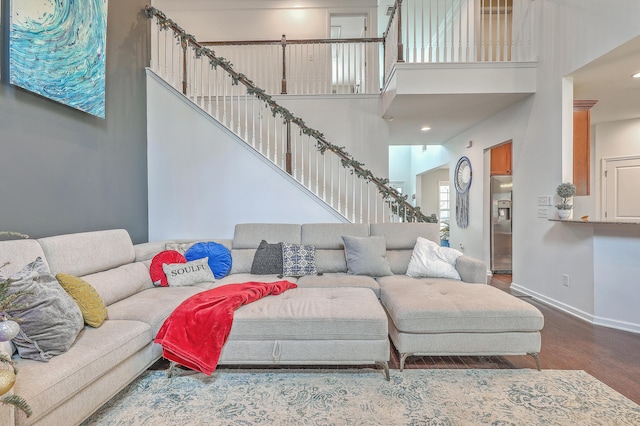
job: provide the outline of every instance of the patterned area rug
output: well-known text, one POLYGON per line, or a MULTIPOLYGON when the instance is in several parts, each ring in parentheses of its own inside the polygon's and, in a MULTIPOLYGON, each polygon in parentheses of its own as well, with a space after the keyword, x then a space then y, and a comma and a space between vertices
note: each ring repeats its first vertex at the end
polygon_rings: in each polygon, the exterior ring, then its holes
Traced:
POLYGON ((382 425, 640 425, 640 407, 583 371, 535 370, 419 370, 391 371, 391 381, 387 382, 380 371, 370 369, 330 370, 221 370, 209 377, 178 370, 170 380, 163 371, 147 371, 82 424, 85 425, 382 425))

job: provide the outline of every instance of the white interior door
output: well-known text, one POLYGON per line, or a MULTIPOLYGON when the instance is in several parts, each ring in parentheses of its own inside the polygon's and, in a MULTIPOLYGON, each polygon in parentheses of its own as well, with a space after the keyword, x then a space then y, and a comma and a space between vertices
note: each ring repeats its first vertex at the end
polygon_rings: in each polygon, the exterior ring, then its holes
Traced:
POLYGON ((625 158, 603 159, 603 201, 602 205, 604 209, 602 216, 606 221, 627 221, 640 222, 640 157, 627 157, 625 158))

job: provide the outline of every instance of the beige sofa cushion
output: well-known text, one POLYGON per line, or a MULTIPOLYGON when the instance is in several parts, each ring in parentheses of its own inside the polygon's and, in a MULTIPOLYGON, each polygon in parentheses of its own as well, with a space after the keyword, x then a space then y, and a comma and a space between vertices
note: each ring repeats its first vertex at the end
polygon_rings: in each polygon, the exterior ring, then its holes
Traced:
POLYGON ((316 267, 319 273, 330 273, 347 272, 347 267, 342 236, 346 235, 348 236, 365 237, 369 235, 369 225, 365 224, 333 223, 316 223, 314 224, 303 224, 301 230, 301 239, 302 243, 316 247, 316 267))
POLYGON ((439 231, 439 224, 435 223, 376 223, 370 225, 370 235, 375 236, 384 236, 386 241, 387 250, 412 250, 417 240, 418 236, 428 239, 440 244, 439 231))
POLYGON ((239 224, 235 226, 234 235, 232 246, 233 249, 257 249, 260 243, 263 239, 270 243, 285 242, 289 243, 300 244, 300 230, 301 226, 296 224, 289 224, 255 223, 253 224, 239 224))
POLYGON ((303 224, 301 228, 301 238, 302 244, 313 245, 318 249, 337 250, 344 250, 343 235, 361 237, 365 237, 369 236, 369 225, 365 224, 337 223, 318 223, 314 224, 303 224))
POLYGON ((497 288, 481 284, 470 284, 455 280, 432 278, 411 278, 406 276, 378 277, 380 288, 380 300, 398 330, 405 333, 498 332, 525 331, 537 331, 542 329, 544 320, 539 310, 530 304, 497 288))
POLYGON ((323 340, 363 340, 384 338, 388 333, 386 316, 373 292, 360 288, 335 288, 329 289, 295 288, 278 295, 266 297, 241 307, 235 313, 233 325, 228 340, 323 340))
POLYGON ((46 266, 50 269, 42 248, 36 240, 26 239, 19 240, 14 240, 0 241, 0 266, 4 265, 7 261, 9 263, 0 269, 0 275, 10 276, 21 270, 27 265, 34 261, 37 257, 41 257, 46 266))
POLYGON ((297 282, 298 286, 301 288, 342 288, 346 287, 371 289, 378 297, 380 292, 379 286, 375 279, 371 277, 359 275, 355 275, 344 273, 325 273, 321 275, 307 276, 300 277, 297 282))
POLYGON ((256 250, 255 248, 251 249, 231 249, 232 264, 231 268, 230 275, 250 273, 253 260, 255 256, 256 250))
POLYGON ((439 225, 436 223, 381 223, 370 225, 370 232, 371 236, 384 236, 387 248, 387 256, 391 269, 394 274, 405 274, 418 236, 431 240, 439 244, 439 225))
POLYGON ((130 237, 127 231, 123 229, 110 230, 70 234, 42 238, 38 240, 44 252, 52 274, 65 273, 77 276, 81 276, 106 270, 130 263, 135 261, 136 253, 130 237))
POLYGON ((83 276, 81 278, 94 287, 107 306, 119 301, 148 288, 153 288, 148 266, 141 262, 137 262, 120 266, 113 269, 83 276))
MULTIPOLYGON (((96 380, 149 344, 152 338, 149 326, 141 322, 108 320, 99 328, 85 327, 72 347, 63 355, 55 357, 45 363, 37 361, 17 359, 17 366, 19 372, 18 379, 14 388, 14 393, 21 396, 27 400, 34 413, 28 420, 29 424, 35 423, 69 398, 84 389, 87 385, 96 380)), ((18 416, 24 420, 23 415, 18 416)))
POLYGON ((158 287, 145 290, 124 299, 113 304, 108 307, 108 313, 109 319, 122 320, 132 320, 141 321, 147 324, 151 327, 152 335, 155 336, 164 321, 175 308, 188 298, 203 291, 202 287, 191 286, 186 287, 158 287))

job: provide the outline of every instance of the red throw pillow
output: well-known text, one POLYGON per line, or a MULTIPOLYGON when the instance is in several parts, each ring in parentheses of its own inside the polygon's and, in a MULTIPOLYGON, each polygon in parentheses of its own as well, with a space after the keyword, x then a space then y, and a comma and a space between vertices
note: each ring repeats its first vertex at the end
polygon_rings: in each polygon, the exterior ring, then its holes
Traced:
POLYGON ((162 265, 165 264, 186 263, 187 261, 183 255, 177 251, 173 250, 165 250, 154 256, 150 265, 150 275, 154 285, 155 286, 167 287, 168 283, 167 278, 164 272, 162 265))

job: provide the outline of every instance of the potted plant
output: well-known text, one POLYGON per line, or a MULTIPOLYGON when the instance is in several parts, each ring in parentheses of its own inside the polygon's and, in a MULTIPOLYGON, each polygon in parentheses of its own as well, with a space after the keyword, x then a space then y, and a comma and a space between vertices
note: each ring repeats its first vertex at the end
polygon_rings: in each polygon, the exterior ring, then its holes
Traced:
MULTIPOLYGON (((9 293, 9 289, 12 283, 10 277, 0 281, 0 342, 7 341, 16 336, 20 329, 19 323, 21 319, 10 316, 9 311, 19 308, 21 305, 15 302, 22 296, 30 293, 22 291, 9 293)), ((10 356, 0 352, 0 398, 0 404, 12 405, 23 411, 28 417, 32 414, 32 410, 26 401, 21 397, 17 395, 2 396, 8 392, 13 386, 18 372, 13 361, 10 356)), ((4 231, 0 231, 0 237, 12 237, 29 238, 27 235, 13 232, 4 231)), ((8 264, 8 262, 0 266, 0 269, 8 264)))
POLYGON ((569 203, 569 199, 576 193, 576 188, 574 184, 567 182, 559 184, 556 190, 557 195, 561 198, 561 202, 555 205, 557 209, 559 218, 563 220, 568 219, 571 213, 573 206, 569 203))
POLYGON ((449 223, 444 221, 441 224, 440 234, 441 246, 445 247, 449 247, 449 240, 450 232, 449 223))

